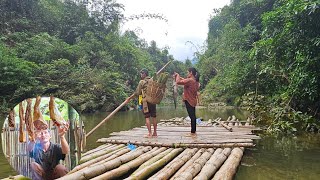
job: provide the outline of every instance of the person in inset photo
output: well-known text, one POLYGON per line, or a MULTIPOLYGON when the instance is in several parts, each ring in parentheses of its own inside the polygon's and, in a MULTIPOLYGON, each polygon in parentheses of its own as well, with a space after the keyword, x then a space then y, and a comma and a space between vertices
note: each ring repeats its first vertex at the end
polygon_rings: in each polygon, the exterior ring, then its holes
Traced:
POLYGON ((69 123, 64 126, 58 127, 58 132, 60 139, 60 144, 56 143, 53 143, 50 141, 51 137, 50 131, 48 128, 38 129, 35 132, 35 141, 30 141, 28 145, 28 150, 30 157, 36 160, 30 164, 31 169, 32 173, 32 179, 36 180, 49 179, 56 179, 61 177, 67 174, 67 169, 64 165, 60 164, 60 160, 64 160, 67 153, 69 153, 69 145, 65 137, 65 133, 69 130, 69 123))
POLYGON ((1 135, 1 140, 3 153, 11 166, 15 170, 18 175, 26 178, 39 179, 55 179, 61 177, 76 166, 79 161, 81 156, 81 152, 85 146, 85 137, 84 126, 77 111, 66 102, 53 96, 47 97, 42 97, 38 96, 35 98, 28 98, 22 101, 11 109, 3 124, 1 135))

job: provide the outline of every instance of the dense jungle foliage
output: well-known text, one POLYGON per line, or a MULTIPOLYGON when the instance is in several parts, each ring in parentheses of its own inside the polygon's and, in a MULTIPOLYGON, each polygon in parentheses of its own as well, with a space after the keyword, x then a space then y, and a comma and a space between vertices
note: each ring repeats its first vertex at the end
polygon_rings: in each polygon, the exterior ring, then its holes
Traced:
MULTIPOLYGON (((0 31, 1 35, 0 44, 0 71, 1 77, 0 81, 1 111, 5 112, 21 101, 29 97, 54 95, 68 102, 80 112, 92 112, 98 110, 110 110, 120 104, 132 93, 140 79, 139 71, 143 68, 148 68, 151 74, 173 59, 166 48, 160 49, 154 41, 149 44, 143 39, 139 38, 134 31, 120 32, 120 25, 134 17, 126 17, 122 14, 124 7, 112 0, 97 1, 73 0, 1 0, 0 7, 0 31)), ((170 72, 174 70, 181 72, 186 70, 185 64, 179 61, 175 61, 165 70, 170 72)), ((160 20, 165 20, 162 16, 151 14, 141 14, 133 18, 156 18, 160 20)))
MULTIPOLYGON (((92 112, 98 110, 111 110, 121 103, 135 88, 139 80, 139 69, 146 67, 153 73, 169 61, 174 60, 166 70, 170 72, 176 71, 182 73, 192 64, 189 60, 185 62, 175 61, 167 48, 158 48, 156 42, 147 42, 139 37, 134 31, 120 32, 121 25, 132 18, 154 18, 165 20, 162 16, 151 14, 143 14, 132 17, 124 17, 123 12, 125 7, 113 0, 94 1, 80 0, 1 0, 0 7, 0 95, 1 112, 5 112, 22 100, 29 97, 54 95, 68 102, 80 112, 92 112)), ((230 105, 243 106, 248 108, 257 123, 265 124, 269 132, 293 133, 299 131, 318 131, 320 115, 320 49, 320 6, 318 0, 232 0, 229 6, 213 10, 213 15, 208 24, 209 28, 206 47, 203 52, 195 54, 198 61, 196 65, 201 75, 201 87, 202 99, 207 102, 224 102, 230 105)))
POLYGON ((319 130, 320 109, 320 2, 316 0, 233 0, 230 5, 214 11, 215 15, 210 19, 206 51, 200 58, 198 66, 203 75, 202 80, 204 99, 209 102, 214 101, 224 101, 230 104, 248 107, 257 123, 266 123, 269 132, 293 133, 300 130, 315 131, 319 130))

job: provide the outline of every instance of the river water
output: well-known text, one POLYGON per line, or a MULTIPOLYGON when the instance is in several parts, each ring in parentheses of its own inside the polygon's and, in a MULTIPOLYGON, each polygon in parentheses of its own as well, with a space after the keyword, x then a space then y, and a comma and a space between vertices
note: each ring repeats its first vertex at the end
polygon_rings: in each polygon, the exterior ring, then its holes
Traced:
MULTIPOLYGON (((299 179, 303 180, 308 179, 313 180, 320 179, 320 134, 315 134, 303 135, 296 137, 272 137, 261 134, 262 140, 256 140, 256 145, 254 148, 246 149, 244 157, 243 157, 235 178, 239 180, 247 180, 292 179, 299 179)), ((88 137, 86 149, 91 149, 97 147, 99 144, 95 141, 100 138, 109 137, 110 133, 119 131, 128 130, 137 127, 143 126, 145 122, 143 115, 139 111, 120 112, 117 113, 88 137)), ((204 120, 213 119, 220 117, 225 120, 228 116, 234 115, 241 120, 245 120, 248 114, 244 111, 237 109, 221 109, 219 108, 212 110, 205 109, 197 109, 197 117, 202 117, 204 120)), ((161 119, 169 119, 175 117, 183 117, 187 116, 186 110, 184 108, 180 107, 175 110, 173 107, 158 107, 157 110, 158 121, 161 119)), ((86 132, 88 132, 109 114, 107 113, 94 113, 92 114, 82 114, 80 118, 84 121, 86 132)), ((0 156, 0 178, 8 177, 10 175, 15 175, 16 173, 7 162, 1 149, 0 156)), ((1 125, 3 124, 3 117, 0 121, 1 125)))

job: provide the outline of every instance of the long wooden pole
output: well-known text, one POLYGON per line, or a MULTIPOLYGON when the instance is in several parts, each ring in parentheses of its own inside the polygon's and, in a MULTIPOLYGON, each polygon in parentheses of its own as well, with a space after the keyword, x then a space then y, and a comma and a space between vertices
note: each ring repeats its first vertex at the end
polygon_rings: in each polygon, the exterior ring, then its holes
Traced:
MULTIPOLYGON (((87 138, 90 135, 98 128, 104 123, 108 120, 116 113, 125 105, 127 104, 126 100, 120 105, 112 112, 104 119, 96 126, 88 133, 87 133, 85 137, 87 138)), ((157 75, 163 71, 165 67, 166 67, 173 61, 170 61, 166 63, 157 73, 157 75)))

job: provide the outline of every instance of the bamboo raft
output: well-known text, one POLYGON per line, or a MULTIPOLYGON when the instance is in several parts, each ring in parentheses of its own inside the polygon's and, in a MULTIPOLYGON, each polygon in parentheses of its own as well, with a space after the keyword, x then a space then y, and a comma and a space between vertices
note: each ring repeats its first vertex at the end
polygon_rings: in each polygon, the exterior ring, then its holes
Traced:
POLYGON ((102 138, 96 141, 103 144, 96 148, 83 153, 79 165, 77 166, 65 176, 59 179, 163 179, 232 179, 234 176, 241 161, 245 148, 254 146, 254 139, 260 138, 251 132, 258 129, 250 124, 250 118, 246 121, 239 121, 233 116, 226 121, 221 121, 221 118, 207 121, 197 121, 197 136, 189 136, 190 129, 189 120, 182 118, 175 118, 167 120, 161 120, 158 124, 158 138, 146 138, 142 137, 147 133, 147 127, 134 128, 128 131, 115 132, 108 138, 102 138))

